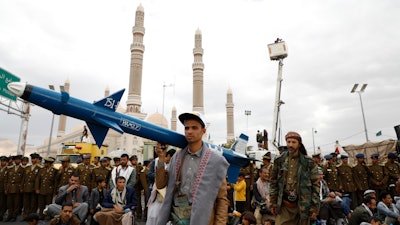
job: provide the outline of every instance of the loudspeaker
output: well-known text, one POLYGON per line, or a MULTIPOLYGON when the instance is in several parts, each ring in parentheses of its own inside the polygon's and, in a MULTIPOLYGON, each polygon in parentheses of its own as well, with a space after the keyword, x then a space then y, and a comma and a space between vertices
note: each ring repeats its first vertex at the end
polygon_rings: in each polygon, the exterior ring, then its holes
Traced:
POLYGON ((397 136, 397 139, 400 140, 400 125, 396 125, 398 126, 394 126, 395 131, 397 136))
MULTIPOLYGON (((396 134, 398 141, 397 139, 396 151, 399 155, 400 153, 400 125, 396 125, 398 126, 394 126, 394 127, 396 134)), ((399 159, 400 161, 400 158, 399 159)))

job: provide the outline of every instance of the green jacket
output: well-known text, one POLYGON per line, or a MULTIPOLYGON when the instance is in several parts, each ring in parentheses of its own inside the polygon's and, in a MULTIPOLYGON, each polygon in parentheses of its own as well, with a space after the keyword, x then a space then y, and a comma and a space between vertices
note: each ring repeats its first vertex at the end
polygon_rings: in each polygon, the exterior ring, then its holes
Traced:
MULTIPOLYGON (((298 194, 298 206, 300 210, 300 218, 309 218, 312 212, 319 212, 319 192, 320 184, 319 179, 318 168, 311 157, 299 153, 298 172, 297 176, 298 182, 297 180, 298 188, 297 186, 298 194)), ((279 213, 282 204, 285 181, 287 175, 288 163, 288 152, 283 152, 279 157, 274 160, 274 165, 272 171, 270 182, 271 182, 271 192, 270 196, 271 206, 277 208, 277 213, 279 213)))

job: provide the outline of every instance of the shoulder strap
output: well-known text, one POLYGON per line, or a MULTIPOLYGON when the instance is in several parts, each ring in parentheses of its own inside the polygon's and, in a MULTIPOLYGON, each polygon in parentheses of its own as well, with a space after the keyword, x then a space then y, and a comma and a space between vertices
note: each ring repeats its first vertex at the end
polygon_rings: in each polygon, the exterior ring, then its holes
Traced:
POLYGON ((178 167, 178 172, 177 172, 175 185, 173 193, 176 193, 181 182, 180 181, 180 176, 183 164, 185 160, 187 154, 187 150, 182 154, 184 154, 182 160, 180 164, 178 164, 179 168, 178 167))

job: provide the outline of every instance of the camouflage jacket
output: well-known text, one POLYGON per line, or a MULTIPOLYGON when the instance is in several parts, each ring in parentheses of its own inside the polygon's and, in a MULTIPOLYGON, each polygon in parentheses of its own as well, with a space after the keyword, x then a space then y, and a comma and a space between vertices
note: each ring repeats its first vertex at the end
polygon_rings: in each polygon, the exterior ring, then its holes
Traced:
MULTIPOLYGON (((319 179, 318 168, 311 157, 299 153, 298 171, 297 176, 297 180, 298 187, 297 187, 299 199, 298 200, 298 206, 300 210, 300 218, 309 218, 312 212, 318 213, 319 209, 319 194, 320 184, 319 179)), ((277 208, 277 212, 279 213, 283 198, 285 183, 286 178, 288 169, 288 152, 284 152, 277 158, 275 158, 270 181, 271 183, 271 191, 270 198, 271 206, 277 208)))

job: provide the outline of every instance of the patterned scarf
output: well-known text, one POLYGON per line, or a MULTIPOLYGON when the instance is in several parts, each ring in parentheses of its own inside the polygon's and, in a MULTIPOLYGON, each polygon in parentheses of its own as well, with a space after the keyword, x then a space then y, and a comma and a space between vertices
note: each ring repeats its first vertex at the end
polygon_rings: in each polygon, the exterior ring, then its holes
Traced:
POLYGON ((126 187, 123 188, 125 189, 121 192, 119 192, 117 188, 114 188, 111 192, 112 200, 113 202, 121 207, 124 207, 126 204, 126 187))

